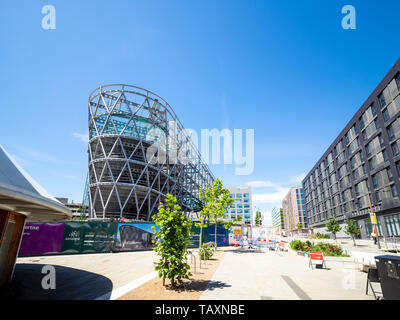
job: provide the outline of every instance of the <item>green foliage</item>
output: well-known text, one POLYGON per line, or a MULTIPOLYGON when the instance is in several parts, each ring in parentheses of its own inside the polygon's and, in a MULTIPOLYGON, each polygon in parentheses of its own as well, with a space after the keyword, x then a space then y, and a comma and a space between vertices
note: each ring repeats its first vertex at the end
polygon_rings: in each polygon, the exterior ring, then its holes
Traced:
POLYGON ((357 226, 354 219, 350 219, 346 221, 346 225, 347 224, 345 227, 344 230, 345 233, 351 236, 358 235, 360 233, 360 229, 357 226))
POLYGON ((255 219, 255 225, 257 226, 261 226, 262 222, 261 217, 261 213, 258 209, 256 212, 255 219))
POLYGON ((302 223, 298 222, 296 225, 296 228, 299 230, 297 231, 301 231, 303 227, 302 223))
POLYGON ((211 244, 207 243, 203 243, 201 246, 200 251, 200 255, 201 259, 206 260, 210 259, 212 257, 213 253, 212 247, 211 244))
POLYGON ((182 212, 181 208, 177 203, 176 198, 168 193, 164 204, 161 202, 158 208, 158 214, 153 216, 156 225, 160 226, 160 230, 156 233, 154 225, 152 228, 157 238, 153 249, 161 259, 154 264, 159 277, 164 279, 166 278, 170 280, 172 286, 182 283, 184 279, 188 279, 191 274, 189 271, 190 267, 186 262, 187 258, 191 225, 191 220, 182 212))
POLYGON ((336 239, 336 233, 340 231, 341 229, 340 225, 339 225, 335 219, 336 218, 331 218, 326 225, 327 231, 332 233, 333 234, 335 239, 336 239))
POLYGON ((242 221, 242 216, 238 216, 238 217, 233 220, 232 220, 228 222, 224 223, 224 228, 228 230, 234 226, 239 222, 242 221))
POLYGON ((316 234, 312 234, 311 237, 313 239, 330 239, 330 235, 329 234, 325 234, 317 233, 316 234))
POLYGON ((317 251, 321 252, 326 256, 339 256, 344 257, 348 256, 348 255, 344 253, 342 248, 341 247, 341 246, 328 243, 324 243, 320 242, 316 244, 312 243, 308 241, 303 242, 299 240, 294 240, 290 242, 290 246, 292 250, 304 252, 317 251))
POLYGON ((306 252, 310 251, 311 246, 312 248, 312 244, 311 242, 307 240, 306 242, 302 242, 301 240, 294 240, 290 242, 290 246, 293 250, 298 251, 306 252))
POLYGON ((199 197, 204 205, 200 213, 201 221, 202 224, 206 220, 215 222, 215 245, 217 242, 217 227, 218 219, 223 217, 225 212, 229 206, 233 204, 235 200, 230 197, 230 191, 223 188, 223 182, 218 178, 213 181, 212 189, 201 189, 199 192, 199 197))
POLYGON ((360 230, 357 226, 354 219, 350 219, 346 221, 346 224, 348 225, 345 226, 344 231, 346 234, 350 235, 353 241, 353 245, 355 246, 356 245, 355 240, 355 235, 359 235, 360 234, 360 230))

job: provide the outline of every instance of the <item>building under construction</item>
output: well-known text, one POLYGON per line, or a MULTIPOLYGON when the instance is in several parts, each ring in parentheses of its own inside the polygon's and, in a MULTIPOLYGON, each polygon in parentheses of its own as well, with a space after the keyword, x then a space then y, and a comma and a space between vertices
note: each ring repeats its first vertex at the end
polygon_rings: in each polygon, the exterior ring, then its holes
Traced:
POLYGON ((208 167, 202 160, 200 154, 172 109, 166 101, 150 91, 130 85, 105 85, 90 93, 88 104, 89 112, 89 138, 88 149, 89 157, 88 178, 89 218, 110 218, 149 221, 157 209, 159 202, 165 198, 167 193, 173 194, 177 199, 184 212, 191 213, 201 211, 202 204, 198 196, 199 189, 211 187, 214 178, 208 167))

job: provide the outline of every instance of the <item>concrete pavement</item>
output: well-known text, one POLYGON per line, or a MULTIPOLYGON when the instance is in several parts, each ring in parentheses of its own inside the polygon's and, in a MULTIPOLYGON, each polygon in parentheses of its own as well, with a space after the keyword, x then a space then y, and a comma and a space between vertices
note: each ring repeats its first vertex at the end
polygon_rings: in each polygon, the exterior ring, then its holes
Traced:
POLYGON ((366 278, 367 274, 356 270, 356 265, 348 259, 334 258, 327 262, 328 269, 310 269, 306 258, 290 252, 263 251, 259 252, 251 249, 227 248, 224 258, 214 275, 211 282, 219 281, 227 285, 216 287, 210 286, 202 295, 200 299, 220 300, 224 299, 231 300, 265 299, 296 300, 312 300, 316 299, 329 300, 374 300, 372 295, 365 295, 366 278))
POLYGON ((95 299, 101 297, 104 299, 111 296, 112 291, 125 286, 136 280, 140 279, 154 271, 153 263, 158 259, 154 251, 139 251, 134 252, 70 255, 32 257, 18 258, 14 274, 13 281, 5 288, 0 291, 0 299, 47 299, 51 300, 56 299, 95 299), (42 273, 42 268, 46 265, 51 265, 55 267, 56 275, 56 289, 52 289, 44 290, 41 285, 42 279, 47 275, 42 273))

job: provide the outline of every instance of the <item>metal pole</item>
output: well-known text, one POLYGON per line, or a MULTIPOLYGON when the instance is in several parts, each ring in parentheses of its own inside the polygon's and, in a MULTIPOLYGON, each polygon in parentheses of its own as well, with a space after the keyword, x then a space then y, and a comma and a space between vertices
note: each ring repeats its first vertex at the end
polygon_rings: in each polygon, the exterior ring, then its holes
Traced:
MULTIPOLYGON (((378 249, 381 249, 379 237, 377 225, 375 223, 374 226, 374 232, 376 236, 377 239, 378 249)), ((369 204, 371 212, 371 213, 373 212, 372 207, 370 196, 368 195, 369 204)))

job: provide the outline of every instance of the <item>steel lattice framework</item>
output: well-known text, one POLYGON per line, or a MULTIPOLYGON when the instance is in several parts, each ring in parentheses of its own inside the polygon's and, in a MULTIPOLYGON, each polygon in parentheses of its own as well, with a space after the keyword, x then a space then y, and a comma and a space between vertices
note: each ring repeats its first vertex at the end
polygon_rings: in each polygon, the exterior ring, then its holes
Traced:
POLYGON ((186 133, 181 123, 168 103, 157 95, 147 90, 132 85, 106 85, 95 90, 90 94, 88 103, 89 113, 89 141, 88 145, 89 161, 88 176, 89 218, 125 218, 134 220, 149 221, 157 209, 159 203, 169 193, 174 194, 185 213, 197 212, 203 207, 198 195, 200 188, 211 188, 214 177, 208 167, 202 160, 199 152, 186 133), (180 152, 190 156, 190 161, 181 160, 175 155, 180 152), (158 152, 149 160, 150 148, 158 145, 158 152), (151 161, 163 153, 166 161, 151 161), (170 129, 172 122, 175 130, 170 129))

